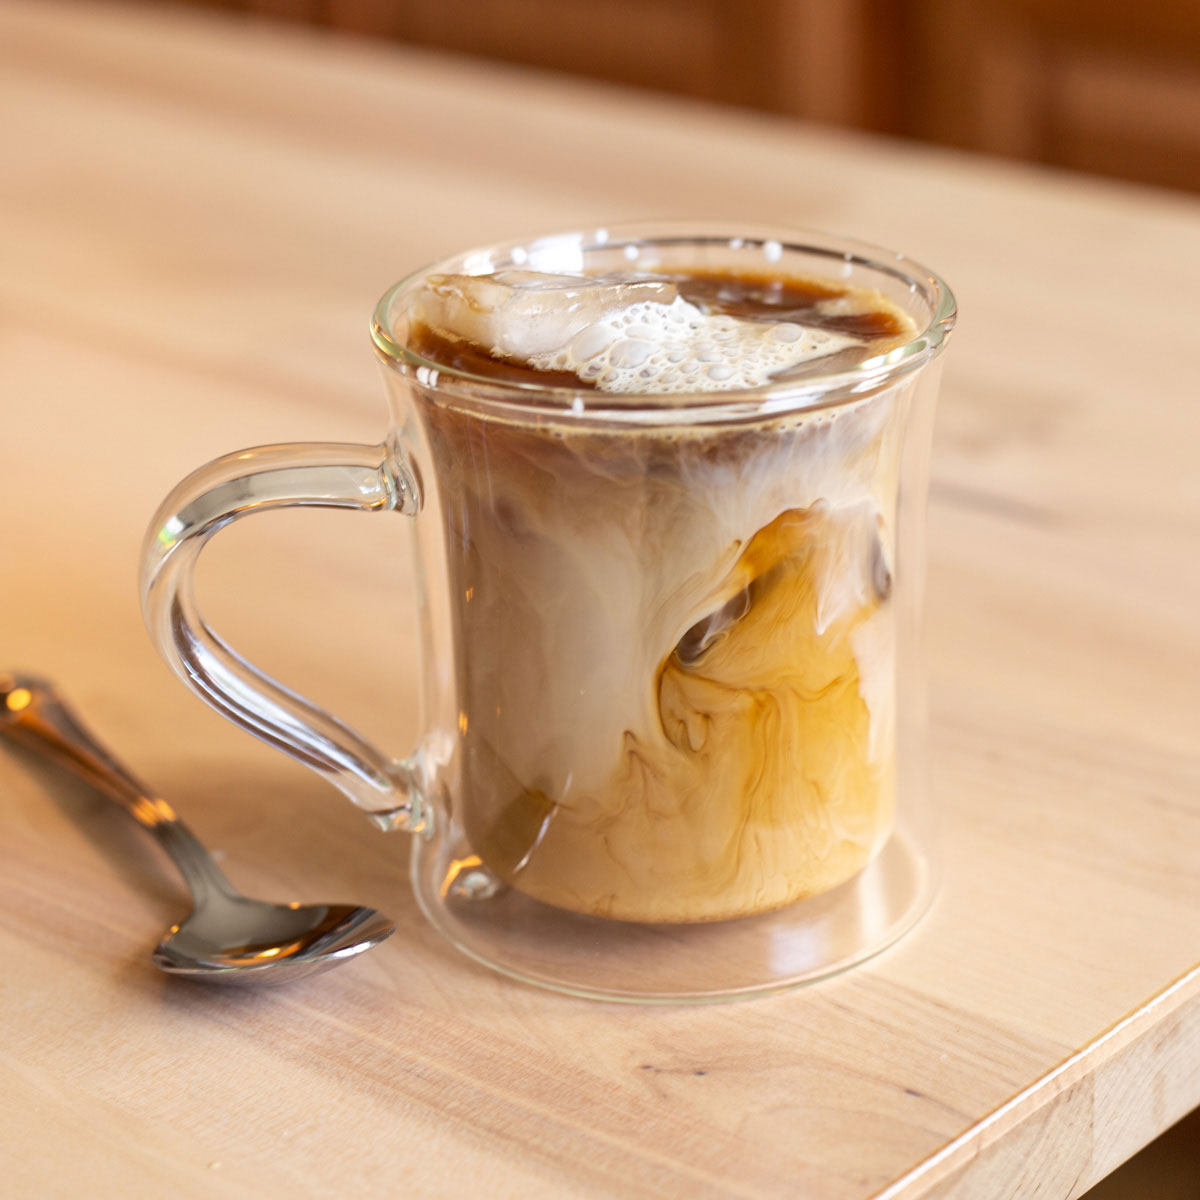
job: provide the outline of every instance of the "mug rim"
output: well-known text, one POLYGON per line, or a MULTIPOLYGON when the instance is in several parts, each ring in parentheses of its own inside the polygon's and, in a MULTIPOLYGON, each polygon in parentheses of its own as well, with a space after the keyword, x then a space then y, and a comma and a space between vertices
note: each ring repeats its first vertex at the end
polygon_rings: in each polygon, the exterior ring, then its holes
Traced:
POLYGON ((817 230, 740 224, 727 221, 660 221, 630 222, 499 241, 444 257, 406 275, 384 293, 372 314, 371 337, 382 361, 429 389, 451 394, 473 406, 518 418, 535 415, 596 421, 668 423, 746 417, 833 408, 862 400, 929 362, 941 351, 956 322, 957 306, 953 292, 936 273, 910 257, 867 242, 817 230), (648 243, 663 245, 686 243, 723 244, 736 251, 758 246, 768 267, 791 252, 827 257, 845 275, 856 265, 908 284, 910 292, 921 292, 930 313, 924 325, 902 345, 853 365, 830 371, 812 370, 797 378, 776 380, 753 389, 667 394, 653 392, 614 394, 587 388, 497 379, 440 363, 418 354, 393 336, 395 307, 432 273, 482 274, 508 266, 523 266, 540 254, 634 247, 648 243))

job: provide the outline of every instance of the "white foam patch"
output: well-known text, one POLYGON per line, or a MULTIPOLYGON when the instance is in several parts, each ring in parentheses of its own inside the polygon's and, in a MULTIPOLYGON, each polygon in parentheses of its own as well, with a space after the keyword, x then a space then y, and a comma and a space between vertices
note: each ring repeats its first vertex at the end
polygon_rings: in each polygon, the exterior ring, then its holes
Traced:
POLYGON ((770 382, 775 375, 805 361, 854 345, 854 339, 789 322, 750 321, 723 314, 707 314, 678 295, 670 304, 638 301, 584 327, 568 344, 555 351, 531 356, 526 361, 536 369, 571 371, 604 392, 662 394, 754 389, 770 382))
POLYGON ((497 355, 519 361, 539 370, 570 371, 603 392, 669 394, 753 389, 767 384, 776 375, 802 363, 858 344, 854 338, 791 322, 750 321, 724 314, 709 314, 680 297, 672 280, 646 275, 610 276, 554 275, 512 270, 484 276, 433 276, 414 302, 414 316, 434 329, 468 341, 497 355))

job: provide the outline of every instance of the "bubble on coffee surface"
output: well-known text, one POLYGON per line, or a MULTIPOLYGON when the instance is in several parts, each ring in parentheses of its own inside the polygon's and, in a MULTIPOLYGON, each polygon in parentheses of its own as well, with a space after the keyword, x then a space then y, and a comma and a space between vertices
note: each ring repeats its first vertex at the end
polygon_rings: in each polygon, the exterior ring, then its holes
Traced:
POLYGON ((755 389, 808 361, 861 344, 856 338, 787 320, 749 320, 723 313, 711 313, 681 296, 674 280, 663 276, 623 274, 597 276, 545 274, 521 270, 507 270, 488 275, 439 275, 430 277, 414 304, 414 318, 442 334, 464 340, 489 353, 542 371, 569 372, 601 392, 671 394, 755 389))

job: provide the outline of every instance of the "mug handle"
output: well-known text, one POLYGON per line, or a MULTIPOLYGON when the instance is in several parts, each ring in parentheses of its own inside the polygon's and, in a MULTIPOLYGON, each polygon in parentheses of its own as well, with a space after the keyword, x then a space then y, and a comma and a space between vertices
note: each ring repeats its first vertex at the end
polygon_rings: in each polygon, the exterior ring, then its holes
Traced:
POLYGON ((144 618, 155 646, 180 678, 219 713, 322 775, 357 803, 380 828, 429 833, 432 816, 429 769, 421 749, 401 761, 384 754, 347 725, 254 667, 209 629, 196 606, 193 571, 200 551, 216 532, 250 514, 297 506, 417 513, 420 501, 415 479, 391 446, 342 443, 296 443, 256 447, 220 457, 184 478, 163 501, 147 533, 141 554, 140 585, 144 618))

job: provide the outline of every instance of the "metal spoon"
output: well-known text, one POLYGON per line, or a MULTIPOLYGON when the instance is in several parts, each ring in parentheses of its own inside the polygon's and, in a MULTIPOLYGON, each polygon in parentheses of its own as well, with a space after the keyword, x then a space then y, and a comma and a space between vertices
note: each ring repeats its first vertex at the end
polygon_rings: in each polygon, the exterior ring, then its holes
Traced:
POLYGON ((243 897, 229 883, 212 858, 164 800, 157 798, 86 730, 49 683, 29 674, 0 674, 0 733, 68 768, 116 802, 154 835, 179 868, 194 899, 191 915, 170 930, 152 954, 154 964, 167 973, 221 983, 276 984, 333 967, 386 939, 395 929, 394 923, 374 910, 362 907, 267 903, 243 897))

